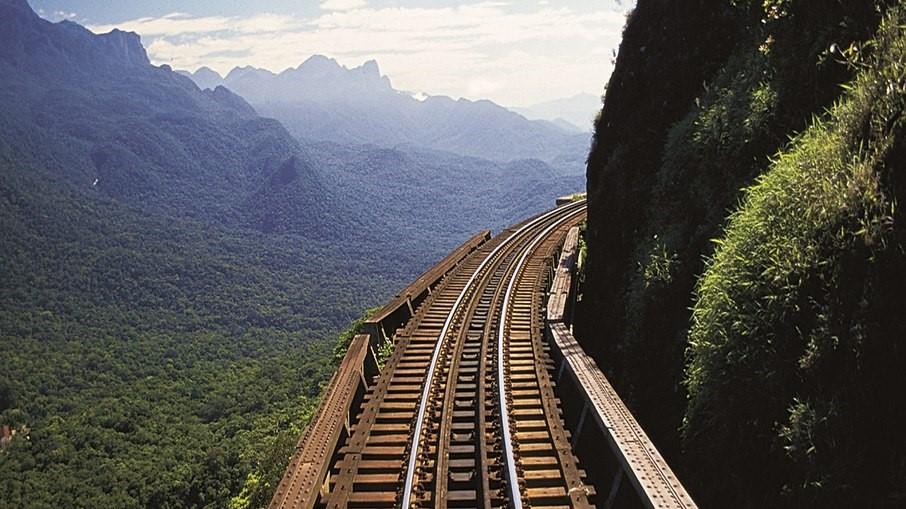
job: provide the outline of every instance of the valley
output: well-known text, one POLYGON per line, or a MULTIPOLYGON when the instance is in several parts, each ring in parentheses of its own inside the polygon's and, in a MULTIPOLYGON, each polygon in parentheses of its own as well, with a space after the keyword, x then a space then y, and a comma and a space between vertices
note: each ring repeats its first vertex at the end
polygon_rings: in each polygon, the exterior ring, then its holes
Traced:
POLYGON ((118 31, 98 36, 72 22, 51 23, 39 17, 24 0, 0 1, 0 218, 3 234, 0 244, 0 335, 3 340, 0 419, 20 433, 0 455, 1 506, 160 507, 224 506, 241 492, 255 506, 266 502, 285 465, 285 458, 332 369, 334 335, 367 308, 379 303, 448 250, 484 227, 500 228, 550 205, 555 196, 581 188, 581 176, 560 176, 542 161, 494 161, 426 149, 400 149, 340 139, 298 138, 225 87, 203 90, 166 66, 151 65, 137 35, 118 31), (527 190, 540 186, 548 190, 526 200, 527 190))

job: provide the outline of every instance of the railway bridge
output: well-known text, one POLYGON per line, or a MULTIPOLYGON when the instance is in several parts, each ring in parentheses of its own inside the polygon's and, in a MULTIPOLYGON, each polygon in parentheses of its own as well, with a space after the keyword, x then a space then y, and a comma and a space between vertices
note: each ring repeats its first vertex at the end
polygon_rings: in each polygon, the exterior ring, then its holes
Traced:
POLYGON ((564 204, 491 237, 487 230, 474 236, 398 294, 392 301, 366 321, 364 334, 356 336, 325 391, 319 407, 302 437, 270 504, 270 509, 434 507, 503 508, 627 507, 692 508, 696 505, 593 360, 585 354, 570 331, 570 314, 575 296, 574 269, 578 252, 579 223, 586 217, 584 200, 564 204), (385 342, 393 343, 392 353, 380 366, 374 352, 385 342))

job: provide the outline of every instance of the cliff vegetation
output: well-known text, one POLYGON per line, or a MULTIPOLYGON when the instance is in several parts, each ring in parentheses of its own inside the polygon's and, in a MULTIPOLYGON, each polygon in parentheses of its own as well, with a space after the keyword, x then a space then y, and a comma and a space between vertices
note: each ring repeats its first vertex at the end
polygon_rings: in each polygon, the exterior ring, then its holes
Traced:
POLYGON ((900 341, 906 331, 904 284, 906 277, 906 229, 899 202, 903 197, 903 108, 906 103, 906 7, 902 1, 814 2, 792 0, 685 2, 682 11, 671 2, 641 0, 627 22, 615 72, 608 86, 588 166, 588 262, 579 330, 586 343, 704 507, 899 506, 904 502, 906 442, 895 426, 906 418, 906 400, 893 391, 906 365, 900 341))

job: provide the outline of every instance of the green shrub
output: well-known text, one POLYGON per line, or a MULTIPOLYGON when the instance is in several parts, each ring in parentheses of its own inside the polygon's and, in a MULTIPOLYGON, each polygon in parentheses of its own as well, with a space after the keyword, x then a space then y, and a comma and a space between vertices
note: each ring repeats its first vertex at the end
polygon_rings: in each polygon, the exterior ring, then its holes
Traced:
POLYGON ((639 263, 639 270, 645 282, 646 287, 656 284, 669 285, 672 281, 675 268, 679 261, 679 256, 674 252, 668 252, 667 246, 660 242, 657 242, 654 249, 650 252, 647 263, 643 265, 639 263))
POLYGON ((353 321, 349 326, 340 333, 334 345, 333 354, 333 362, 334 366, 339 366, 346 353, 348 348, 355 336, 364 332, 364 322, 373 314, 380 309, 380 305, 366 310, 365 310, 361 316, 353 321))

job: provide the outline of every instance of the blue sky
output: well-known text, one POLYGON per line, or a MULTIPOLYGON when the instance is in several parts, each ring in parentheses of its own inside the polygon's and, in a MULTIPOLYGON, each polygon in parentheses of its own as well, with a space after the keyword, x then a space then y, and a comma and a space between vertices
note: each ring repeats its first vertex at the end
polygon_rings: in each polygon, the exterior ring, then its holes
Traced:
POLYGON ((254 2, 213 0, 31 0, 32 7, 49 20, 72 19, 101 34, 115 27, 139 32, 153 62, 191 71, 204 64, 224 74, 234 66, 251 65, 277 71, 296 66, 313 54, 325 54, 351 68, 373 58, 397 88, 419 94, 444 95, 474 99, 487 98, 508 106, 523 106, 580 93, 601 94, 612 69, 613 52, 618 46, 626 11, 633 7, 635 0, 486 0, 464 1, 394 0, 259 0, 254 2))

